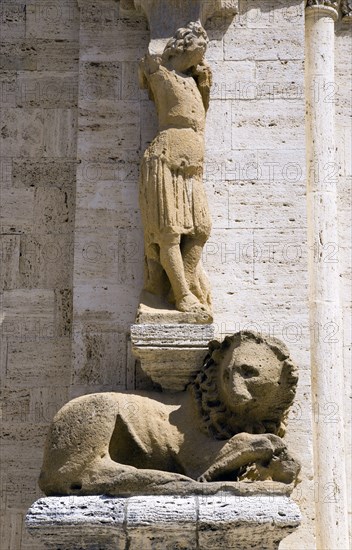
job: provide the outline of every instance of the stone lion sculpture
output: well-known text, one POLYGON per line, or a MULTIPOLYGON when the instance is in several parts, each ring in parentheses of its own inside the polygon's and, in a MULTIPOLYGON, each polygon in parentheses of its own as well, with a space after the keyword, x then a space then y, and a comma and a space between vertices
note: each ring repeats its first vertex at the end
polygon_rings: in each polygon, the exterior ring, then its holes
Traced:
POLYGON ((146 392, 96 393, 76 398, 65 405, 54 418, 47 439, 39 485, 46 495, 127 495, 139 493, 159 494, 188 489, 191 493, 202 482, 229 482, 243 480, 269 480, 290 484, 295 482, 300 468, 296 460, 291 457, 282 439, 285 429, 285 418, 294 398, 297 381, 297 371, 284 344, 277 340, 248 331, 237 333, 221 342, 212 341, 202 367, 185 391, 172 394, 146 392))

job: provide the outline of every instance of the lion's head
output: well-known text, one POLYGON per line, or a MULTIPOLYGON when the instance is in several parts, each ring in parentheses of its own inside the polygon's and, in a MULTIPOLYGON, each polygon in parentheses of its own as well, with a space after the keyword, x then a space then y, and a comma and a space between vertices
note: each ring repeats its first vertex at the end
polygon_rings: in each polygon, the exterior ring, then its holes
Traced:
POLYGON ((280 436, 284 435, 287 412, 294 399, 298 377, 296 367, 290 358, 288 350, 284 344, 275 338, 264 337, 251 331, 242 331, 224 339, 222 343, 214 341, 209 344, 209 352, 204 361, 203 366, 191 384, 191 388, 198 404, 203 421, 203 429, 210 435, 218 439, 227 439, 240 432, 257 433, 272 433, 280 436))

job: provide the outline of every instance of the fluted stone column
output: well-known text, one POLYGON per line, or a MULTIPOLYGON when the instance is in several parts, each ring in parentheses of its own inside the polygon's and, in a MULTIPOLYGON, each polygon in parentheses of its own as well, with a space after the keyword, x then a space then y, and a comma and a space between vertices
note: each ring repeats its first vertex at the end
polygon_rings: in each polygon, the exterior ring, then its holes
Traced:
POLYGON ((348 548, 346 478, 344 457, 343 398, 342 325, 340 316, 337 211, 337 168, 335 156, 334 119, 334 26, 338 15, 336 2, 309 0, 306 9, 306 77, 307 123, 306 130, 308 182, 307 190, 310 292, 310 319, 312 331, 311 346, 312 394, 314 421, 314 440, 315 474, 318 491, 316 501, 316 524, 317 546, 319 550, 343 550, 348 548))

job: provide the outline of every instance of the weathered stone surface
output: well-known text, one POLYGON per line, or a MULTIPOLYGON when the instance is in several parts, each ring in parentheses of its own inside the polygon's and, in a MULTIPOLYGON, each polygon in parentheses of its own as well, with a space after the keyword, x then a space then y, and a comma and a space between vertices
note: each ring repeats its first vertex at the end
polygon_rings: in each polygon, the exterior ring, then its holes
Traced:
POLYGON ((229 61, 238 60, 246 60, 255 59, 259 61, 275 60, 282 58, 289 60, 299 59, 301 55, 303 38, 302 27, 299 27, 299 32, 297 32, 297 27, 289 24, 285 27, 281 27, 275 26, 275 36, 271 28, 264 29, 238 28, 235 32, 225 36, 224 43, 224 58, 229 61))
POLYGON ((209 324, 209 314, 205 311, 201 312, 183 311, 179 311, 172 306, 165 298, 155 295, 150 292, 142 291, 136 317, 136 323, 145 324, 183 324, 188 323, 209 324))
POLYGON ((40 348, 43 355, 41 361, 37 355, 38 346, 37 342, 28 342, 10 343, 8 349, 7 372, 8 379, 7 386, 15 388, 34 388, 41 385, 48 386, 55 383, 59 377, 63 384, 68 386, 70 381, 69 367, 70 363, 70 350, 65 339, 51 341, 48 339, 42 342, 40 348))
POLYGON ((83 62, 90 61, 105 62, 114 61, 135 62, 144 55, 148 45, 148 34, 146 30, 136 30, 132 33, 127 29, 119 30, 108 25, 104 27, 104 32, 96 33, 96 25, 91 28, 87 25, 81 26, 80 41, 82 48, 81 58, 83 62))
POLYGON ((25 18, 25 4, 20 2, 10 2, 6 1, 1 4, 0 9, 1 31, 1 41, 5 42, 7 41, 11 42, 23 40, 25 37, 25 27, 26 23, 25 18))
POLYGON ((34 199, 35 194, 33 189, 21 190, 7 188, 2 190, 2 204, 0 216, 1 233, 8 234, 24 233, 32 228, 34 221, 34 199))
POLYGON ((26 37, 33 38, 56 40, 72 40, 76 39, 77 28, 79 20, 79 12, 77 3, 72 0, 62 0, 59 4, 39 2, 37 3, 29 3, 26 7, 26 37))
POLYGON ((124 149, 125 142, 131 149, 138 149, 140 136, 137 131, 137 124, 139 120, 139 107, 136 108, 135 103, 110 100, 110 105, 105 107, 109 113, 109 116, 100 116, 98 110, 98 104, 85 100, 79 104, 83 106, 80 112, 80 130, 81 134, 80 155, 81 159, 92 162, 99 162, 109 160, 109 151, 120 148, 124 149))
POLYGON ((76 39, 71 41, 67 40, 45 40, 39 39, 35 42, 36 56, 36 69, 39 71, 51 71, 54 65, 56 71, 65 71, 74 70, 77 75, 78 69, 79 50, 78 46, 77 33, 76 35, 76 39))
POLYGON ((196 373, 206 353, 206 348, 180 346, 179 348, 171 347, 133 347, 133 353, 139 360, 143 371, 157 384, 164 390, 169 391, 180 391, 184 390, 191 377, 196 373))
POLYGON ((75 107, 77 105, 78 85, 78 81, 76 73, 72 71, 63 72, 53 71, 25 71, 18 71, 15 82, 11 89, 14 89, 14 99, 17 107, 65 108, 75 107))
POLYGON ((4 70, 35 70, 37 67, 37 51, 30 42, 28 43, 19 41, 12 43, 6 43, 5 40, 1 47, 2 52, 0 58, 0 67, 4 70))
POLYGON ((0 250, 2 267, 0 275, 0 288, 3 290, 8 290, 17 287, 19 280, 19 271, 20 249, 20 235, 1 235, 0 240, 0 250))
POLYGON ((178 548, 184 550, 195 550, 224 547, 239 550, 255 548, 259 550, 275 550, 282 539, 295 530, 300 523, 300 513, 296 504, 287 497, 262 495, 242 497, 235 496, 225 490, 215 496, 197 496, 181 497, 177 495, 171 495, 167 497, 139 496, 125 499, 101 497, 51 497, 39 500, 30 508, 26 519, 27 527, 35 541, 44 544, 47 549, 57 550, 58 546, 63 550, 90 550, 104 546, 104 550, 147 549, 164 550, 178 548))
MULTIPOLYGON (((8 288, 12 289, 20 287, 24 288, 61 289, 66 289, 70 287, 71 281, 71 274, 72 268, 71 263, 73 256, 72 236, 70 233, 71 226, 69 225, 66 232, 57 234, 53 233, 43 233, 25 234, 20 236, 20 248, 18 284, 8 288)), ((34 232, 38 226, 36 225, 33 228, 34 232)))
POLYGON ((124 331, 113 330, 109 331, 99 331, 97 327, 91 326, 92 327, 82 325, 80 331, 76 330, 74 336, 77 356, 73 373, 73 378, 75 385, 83 388, 88 386, 91 391, 111 391, 111 389, 121 390, 126 388, 126 379, 127 349, 128 343, 126 335, 124 331))
POLYGON ((4 292, 2 305, 5 318, 3 325, 3 331, 8 327, 9 333, 13 327, 14 336, 20 336, 21 333, 20 326, 25 324, 29 332, 34 331, 38 322, 49 328, 50 324, 54 322, 55 304, 54 290, 50 289, 43 290, 39 289, 28 290, 26 289, 9 290, 4 292))
MULTIPOLYGON (((184 324, 175 324, 177 320, 176 316, 182 317, 193 315, 174 311, 169 320, 174 324, 164 324, 168 314, 164 311, 157 317, 153 319, 155 324, 135 324, 131 326, 131 332, 132 350, 136 357, 140 360, 142 369, 151 379, 165 390, 182 391, 199 369, 202 364, 208 349, 208 342, 213 339, 215 335, 214 326, 207 324, 203 325, 190 323, 184 324)), ((144 317, 139 308, 139 323, 144 317)), ((146 314, 146 318, 154 316, 151 314, 146 314)))
POLYGON ((74 188, 75 182, 77 161, 73 158, 46 158, 34 159, 17 157, 12 160, 12 186, 20 188, 40 187, 41 188, 54 186, 62 189, 67 187, 74 188))
POLYGON ((234 104, 231 112, 232 130, 232 143, 235 148, 242 149, 250 148, 261 149, 264 142, 263 135, 270 135, 270 139, 271 147, 275 149, 280 148, 287 149, 287 141, 289 141, 292 148, 301 148, 304 135, 302 124, 304 120, 304 109, 302 104, 298 106, 296 102, 278 98, 273 104, 264 100, 259 100, 255 103, 258 110, 254 111, 251 102, 246 101, 234 104), (244 130, 244 121, 250 121, 251 129, 244 130))
POLYGON ((8 108, 2 115, 2 126, 0 138, 0 143, 2 154, 8 157, 27 156, 31 157, 39 156, 44 153, 43 144, 44 122, 44 112, 39 109, 22 109, 8 108))
POLYGON ((214 325, 180 324, 166 324, 162 326, 158 323, 146 325, 140 324, 135 324, 131 326, 131 338, 134 345, 142 347, 156 346, 165 347, 181 347, 185 345, 189 347, 197 347, 201 346, 208 349, 208 342, 215 338, 214 325))

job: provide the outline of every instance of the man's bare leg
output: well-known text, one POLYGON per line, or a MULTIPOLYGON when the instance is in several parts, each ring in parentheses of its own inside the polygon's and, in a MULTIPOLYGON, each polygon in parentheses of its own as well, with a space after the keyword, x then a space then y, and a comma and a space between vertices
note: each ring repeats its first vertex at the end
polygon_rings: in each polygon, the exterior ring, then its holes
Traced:
POLYGON ((182 242, 182 246, 181 246, 184 268, 185 275, 188 286, 191 291, 202 303, 208 307, 211 305, 210 292, 210 287, 205 275, 202 271, 200 263, 203 249, 206 239, 202 237, 184 236, 182 242))
POLYGON ((160 294, 166 294, 169 287, 169 284, 164 270, 161 264, 153 259, 146 258, 146 273, 144 286, 144 290, 153 294, 159 295, 160 294))
POLYGON ((164 269, 167 274, 174 293, 177 310, 188 312, 196 312, 203 313, 207 310, 200 302, 196 296, 190 291, 185 274, 184 264, 179 244, 175 242, 175 238, 171 236, 170 240, 164 239, 162 243, 160 243, 160 261, 164 269))

